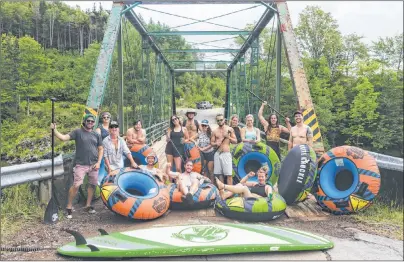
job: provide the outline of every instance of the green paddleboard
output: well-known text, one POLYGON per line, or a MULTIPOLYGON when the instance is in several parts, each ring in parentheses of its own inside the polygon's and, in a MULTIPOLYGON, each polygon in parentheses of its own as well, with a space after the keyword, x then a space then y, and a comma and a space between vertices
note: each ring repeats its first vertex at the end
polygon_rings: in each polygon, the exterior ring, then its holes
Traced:
POLYGON ((123 232, 106 234, 96 237, 85 239, 79 234, 75 236, 76 241, 58 248, 58 252, 63 255, 77 257, 112 258, 137 257, 154 257, 177 256, 204 255, 245 253, 287 251, 318 250, 329 249, 333 247, 333 243, 325 238, 309 233, 287 228, 268 226, 257 224, 245 224, 225 223, 223 224, 215 224, 193 225, 162 227, 156 227, 123 232))

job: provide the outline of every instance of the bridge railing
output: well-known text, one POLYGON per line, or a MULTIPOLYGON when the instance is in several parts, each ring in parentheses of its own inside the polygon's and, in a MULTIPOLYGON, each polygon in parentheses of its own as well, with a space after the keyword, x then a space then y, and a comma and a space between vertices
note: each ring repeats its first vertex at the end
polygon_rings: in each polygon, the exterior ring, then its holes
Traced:
POLYGON ((161 138, 164 134, 164 132, 169 126, 169 121, 168 120, 158 123, 146 128, 146 132, 147 144, 150 146, 157 140, 161 138))

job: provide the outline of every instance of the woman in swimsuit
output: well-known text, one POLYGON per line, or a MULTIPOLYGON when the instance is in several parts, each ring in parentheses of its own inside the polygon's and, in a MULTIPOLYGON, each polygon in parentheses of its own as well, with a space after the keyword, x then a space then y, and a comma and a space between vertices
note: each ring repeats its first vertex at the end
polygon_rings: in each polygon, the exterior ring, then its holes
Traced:
POLYGON ((275 151, 281 161, 280 146, 280 135, 283 131, 283 133, 288 133, 289 135, 291 127, 289 118, 285 119, 287 127, 287 128, 279 124, 278 118, 276 114, 270 114, 267 120, 263 117, 263 111, 264 107, 267 103, 268 102, 264 102, 261 106, 258 113, 258 117, 262 125, 263 125, 266 137, 267 145, 269 146, 275 151))
POLYGON ((175 165, 177 172, 182 172, 182 159, 186 160, 185 159, 184 152, 184 143, 189 142, 189 136, 186 127, 182 127, 181 122, 178 116, 174 115, 169 119, 171 119, 166 138, 167 143, 165 151, 167 159, 167 163, 172 163, 173 160, 175 165))
POLYGON ((241 129, 241 137, 243 142, 256 143, 260 141, 260 131, 259 129, 254 127, 253 124, 254 119, 253 115, 250 114, 246 116, 246 126, 241 129))

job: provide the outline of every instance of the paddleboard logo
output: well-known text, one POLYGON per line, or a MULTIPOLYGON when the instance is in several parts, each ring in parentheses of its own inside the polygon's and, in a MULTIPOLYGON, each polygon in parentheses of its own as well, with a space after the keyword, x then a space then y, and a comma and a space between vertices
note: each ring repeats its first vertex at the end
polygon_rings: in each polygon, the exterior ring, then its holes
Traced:
POLYGON ((154 200, 152 208, 158 213, 162 213, 166 208, 167 204, 167 201, 162 197, 159 198, 155 200, 154 200))
POLYGON ((228 230, 215 226, 196 226, 194 227, 190 227, 182 230, 178 233, 173 233, 172 237, 192 242, 199 243, 217 242, 227 237, 228 233, 228 230))

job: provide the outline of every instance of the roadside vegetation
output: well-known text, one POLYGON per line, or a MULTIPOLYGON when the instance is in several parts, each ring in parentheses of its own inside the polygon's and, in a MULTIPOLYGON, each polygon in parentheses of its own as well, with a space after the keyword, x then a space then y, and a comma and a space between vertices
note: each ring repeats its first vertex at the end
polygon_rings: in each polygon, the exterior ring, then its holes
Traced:
POLYGON ((403 240, 403 211, 404 213, 403 206, 398 206, 392 202, 390 205, 383 203, 379 201, 375 201, 373 205, 361 212, 353 215, 355 219, 366 224, 373 229, 377 231, 382 232, 396 239, 403 240))

